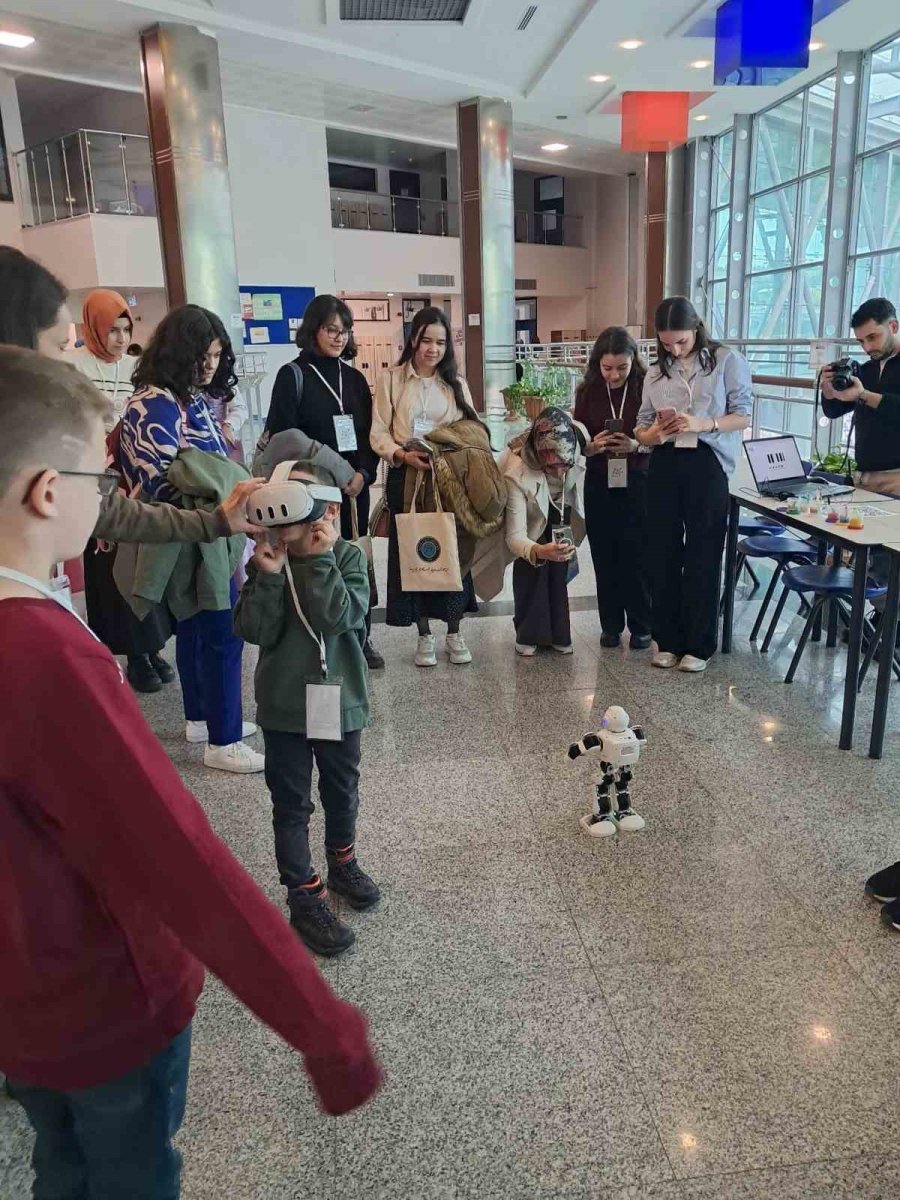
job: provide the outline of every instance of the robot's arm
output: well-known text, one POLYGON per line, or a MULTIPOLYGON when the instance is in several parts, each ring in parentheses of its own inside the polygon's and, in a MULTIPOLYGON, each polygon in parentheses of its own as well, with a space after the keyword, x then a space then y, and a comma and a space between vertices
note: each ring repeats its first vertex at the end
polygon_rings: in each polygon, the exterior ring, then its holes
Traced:
POLYGON ((634 734, 638 741, 644 743, 647 741, 645 732, 642 726, 635 725, 631 727, 634 734))
POLYGON ((580 742, 571 744, 568 750, 568 755, 569 759, 574 761, 581 756, 603 750, 603 737, 598 733, 589 733, 580 742))

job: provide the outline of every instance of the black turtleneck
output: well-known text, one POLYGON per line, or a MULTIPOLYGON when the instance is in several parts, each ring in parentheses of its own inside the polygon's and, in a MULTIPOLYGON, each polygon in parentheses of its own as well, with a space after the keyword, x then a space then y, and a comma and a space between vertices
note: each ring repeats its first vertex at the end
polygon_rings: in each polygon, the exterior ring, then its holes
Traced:
POLYGON ((370 482, 375 478, 379 459, 370 446, 372 399, 368 384, 364 376, 352 366, 335 358, 304 351, 295 359, 303 373, 302 396, 298 399, 296 378, 291 365, 284 365, 276 375, 266 426, 267 433, 272 434, 295 428, 321 443, 337 451, 334 418, 340 411, 337 400, 323 379, 339 394, 339 370, 343 380, 343 412, 353 417, 358 449, 353 452, 341 452, 342 456, 370 482))

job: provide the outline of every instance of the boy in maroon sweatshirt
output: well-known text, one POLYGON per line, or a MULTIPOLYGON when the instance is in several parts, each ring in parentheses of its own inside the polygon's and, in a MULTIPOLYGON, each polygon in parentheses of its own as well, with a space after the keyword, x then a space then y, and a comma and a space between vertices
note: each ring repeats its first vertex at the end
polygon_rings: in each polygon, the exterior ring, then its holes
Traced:
POLYGON ((35 1196, 66 1200, 174 1200, 179 1194, 180 1157, 171 1142, 184 1112, 191 1024, 206 965, 257 1015, 300 1052, 324 1110, 336 1116, 363 1103, 378 1087, 381 1074, 368 1045, 365 1020, 356 1009, 336 998, 290 927, 212 831, 146 723, 112 655, 69 608, 54 598, 48 583, 54 563, 79 555, 96 521, 101 494, 116 483, 104 474, 104 398, 73 368, 24 350, 0 346, 0 672, 4 696, 0 736, 0 1066, 35 1130, 35 1196))

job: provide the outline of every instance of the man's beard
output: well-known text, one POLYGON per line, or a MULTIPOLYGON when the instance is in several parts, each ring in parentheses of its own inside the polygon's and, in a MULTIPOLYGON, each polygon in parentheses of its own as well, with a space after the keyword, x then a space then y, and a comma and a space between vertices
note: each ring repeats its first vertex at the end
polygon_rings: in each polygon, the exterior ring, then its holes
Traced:
POLYGON ((894 335, 889 333, 886 337, 885 341, 882 347, 874 353, 869 356, 877 361, 892 357, 898 352, 898 342, 894 335))

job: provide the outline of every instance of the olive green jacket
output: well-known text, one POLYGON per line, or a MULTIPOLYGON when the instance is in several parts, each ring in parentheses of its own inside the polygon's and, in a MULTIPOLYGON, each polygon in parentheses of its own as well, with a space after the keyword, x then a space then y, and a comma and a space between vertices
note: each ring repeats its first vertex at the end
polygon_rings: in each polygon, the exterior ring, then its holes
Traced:
POLYGON ((228 536, 231 531, 221 506, 209 511, 185 511, 164 503, 149 503, 127 497, 118 492, 103 501, 93 535, 96 539, 116 543, 212 542, 221 537, 228 536))

